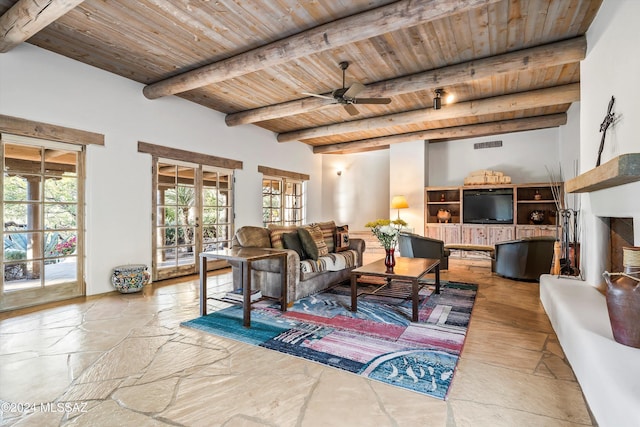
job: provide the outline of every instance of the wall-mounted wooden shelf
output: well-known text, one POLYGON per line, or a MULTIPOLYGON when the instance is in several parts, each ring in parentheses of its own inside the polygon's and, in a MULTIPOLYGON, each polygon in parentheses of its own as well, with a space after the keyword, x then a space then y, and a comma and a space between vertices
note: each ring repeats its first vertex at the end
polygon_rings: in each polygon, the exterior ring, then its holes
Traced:
POLYGON ((633 182, 640 181, 640 153, 630 153, 621 155, 587 172, 565 182, 565 191, 569 193, 582 193, 595 191, 613 187, 633 182))

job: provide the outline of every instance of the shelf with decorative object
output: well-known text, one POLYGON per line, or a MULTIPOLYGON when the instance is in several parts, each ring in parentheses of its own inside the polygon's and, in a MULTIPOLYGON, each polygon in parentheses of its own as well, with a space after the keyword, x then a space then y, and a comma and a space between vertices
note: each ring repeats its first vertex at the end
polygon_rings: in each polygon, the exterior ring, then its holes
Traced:
POLYGON ((425 190, 425 200, 427 200, 425 207, 425 218, 427 223, 450 223, 459 224, 461 221, 461 206, 460 187, 430 187, 425 190))
POLYGON ((551 184, 523 184, 516 187, 515 195, 516 207, 516 225, 533 225, 544 226, 555 225, 557 220, 556 215, 557 208, 553 193, 555 192, 559 198, 563 197, 562 190, 562 184, 556 185, 554 190, 551 184))

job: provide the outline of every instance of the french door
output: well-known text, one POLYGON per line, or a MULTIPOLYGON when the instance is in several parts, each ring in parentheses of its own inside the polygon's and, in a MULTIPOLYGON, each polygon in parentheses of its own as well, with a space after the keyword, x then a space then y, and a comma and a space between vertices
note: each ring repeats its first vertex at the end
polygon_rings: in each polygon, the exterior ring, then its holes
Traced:
MULTIPOLYGON (((198 256, 200 252, 230 247, 233 228, 233 171, 204 165, 154 157, 154 211, 153 256, 152 275, 155 281, 199 272, 198 256)), ((207 266, 211 269, 222 267, 224 263, 213 261, 207 266)))
POLYGON ((83 220, 84 150, 83 146, 3 134, 0 140, 3 170, 1 187, 2 193, 3 240, 2 261, 3 276, 0 280, 0 310, 7 310, 80 296, 85 292, 82 269, 83 249, 83 220))

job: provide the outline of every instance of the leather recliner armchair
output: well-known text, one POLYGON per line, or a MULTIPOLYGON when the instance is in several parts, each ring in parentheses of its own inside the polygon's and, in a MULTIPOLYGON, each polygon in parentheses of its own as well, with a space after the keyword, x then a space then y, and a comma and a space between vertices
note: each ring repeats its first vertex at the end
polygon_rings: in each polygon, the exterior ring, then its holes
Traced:
POLYGON ((492 272, 504 277, 518 280, 539 281, 541 274, 549 274, 553 259, 553 254, 555 238, 551 237, 532 237, 496 243, 494 257, 492 260, 492 272))
POLYGON ((448 258, 450 254, 449 250, 444 248, 444 242, 440 240, 430 238, 407 232, 400 232, 398 239, 399 245, 400 255, 404 257, 440 259, 440 270, 448 270, 448 258))

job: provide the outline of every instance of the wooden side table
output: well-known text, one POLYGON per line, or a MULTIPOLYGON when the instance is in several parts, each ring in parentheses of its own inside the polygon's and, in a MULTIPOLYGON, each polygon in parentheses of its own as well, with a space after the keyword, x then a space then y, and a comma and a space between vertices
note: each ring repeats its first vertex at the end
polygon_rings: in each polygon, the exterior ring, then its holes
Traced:
MULTIPOLYGON (((204 252, 200 253, 200 315, 203 316, 207 314, 207 274, 206 267, 208 258, 238 262, 242 271, 240 287, 243 289, 243 326, 250 327, 251 307, 251 263, 254 261, 272 258, 280 258, 281 284, 281 295, 280 299, 281 309, 284 312, 287 308, 287 252, 276 249, 254 248, 226 248, 226 249, 204 252)), ((234 288, 238 288, 234 283, 234 288)))

